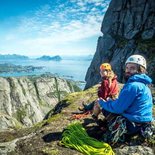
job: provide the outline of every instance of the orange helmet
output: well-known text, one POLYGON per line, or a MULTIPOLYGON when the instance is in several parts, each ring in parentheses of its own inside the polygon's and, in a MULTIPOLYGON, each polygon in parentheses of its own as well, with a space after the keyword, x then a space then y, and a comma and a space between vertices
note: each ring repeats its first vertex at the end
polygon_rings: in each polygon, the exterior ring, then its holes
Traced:
POLYGON ((100 70, 112 70, 111 67, 112 66, 108 63, 104 63, 100 65, 100 70))

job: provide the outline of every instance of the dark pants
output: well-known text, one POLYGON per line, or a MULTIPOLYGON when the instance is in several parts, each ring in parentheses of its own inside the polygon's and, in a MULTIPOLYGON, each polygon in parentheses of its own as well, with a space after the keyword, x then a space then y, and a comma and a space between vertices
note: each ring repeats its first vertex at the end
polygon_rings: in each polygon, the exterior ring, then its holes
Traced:
MULTIPOLYGON (((126 123, 127 133, 125 133, 129 135, 138 134, 136 133, 140 132, 142 125, 143 124, 139 124, 132 122, 125 118, 126 121, 126 123)), ((120 115, 108 112, 109 111, 103 110, 102 111, 103 115, 107 118, 107 122, 110 121, 115 122, 117 116, 120 116, 120 115)), ((121 116, 122 117, 124 118, 125 117, 121 116)))

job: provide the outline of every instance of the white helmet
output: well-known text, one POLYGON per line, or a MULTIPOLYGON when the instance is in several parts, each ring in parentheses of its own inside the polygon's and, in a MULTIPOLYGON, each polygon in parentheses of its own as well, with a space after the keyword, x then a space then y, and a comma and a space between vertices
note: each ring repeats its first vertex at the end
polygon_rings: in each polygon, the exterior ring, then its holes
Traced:
POLYGON ((146 61, 144 57, 140 55, 132 55, 126 60, 125 64, 129 63, 133 63, 143 66, 146 70, 146 61))

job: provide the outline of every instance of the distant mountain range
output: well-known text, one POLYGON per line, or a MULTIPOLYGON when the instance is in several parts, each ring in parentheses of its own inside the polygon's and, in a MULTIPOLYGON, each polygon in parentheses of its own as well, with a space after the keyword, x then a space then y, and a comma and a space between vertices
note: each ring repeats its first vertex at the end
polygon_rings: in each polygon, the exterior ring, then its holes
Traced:
POLYGON ((32 59, 44 61, 61 61, 62 59, 65 60, 80 60, 91 61, 93 59, 93 55, 89 55, 75 56, 72 55, 68 56, 62 56, 62 57, 58 55, 52 56, 45 55, 35 58, 30 57, 22 55, 12 54, 8 54, 4 55, 0 54, 0 60, 27 60, 32 59))
POLYGON ((29 57, 21 55, 14 54, 10 54, 4 55, 0 54, 0 60, 4 60, 8 59, 6 60, 11 59, 15 59, 18 60, 16 59, 25 60, 29 59, 29 57))
MULTIPOLYGON (((0 54, 0 60, 14 60, 12 59, 19 60, 26 60, 31 59, 27 56, 14 54, 8 54, 4 55, 0 54)), ((59 61, 63 59, 58 55, 50 57, 52 56, 48 56, 44 55, 38 58, 35 59, 37 60, 50 61, 51 60, 55 61, 59 61)))
POLYGON ((58 55, 52 57, 50 56, 49 56, 44 55, 36 59, 37 60, 50 61, 51 60, 55 61, 59 61, 63 59, 58 55))

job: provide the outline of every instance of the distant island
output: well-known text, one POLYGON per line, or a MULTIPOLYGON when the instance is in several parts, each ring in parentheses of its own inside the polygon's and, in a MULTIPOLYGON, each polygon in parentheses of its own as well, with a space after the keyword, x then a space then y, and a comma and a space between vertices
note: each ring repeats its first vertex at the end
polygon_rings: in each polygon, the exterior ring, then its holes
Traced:
POLYGON ((77 60, 82 61, 80 60, 87 61, 91 61, 93 59, 93 55, 87 55, 73 56, 74 55, 63 56, 57 55, 53 56, 45 55, 38 57, 31 57, 23 55, 13 54, 0 54, 0 61, 10 60, 8 61, 13 60, 13 61, 16 60, 34 60, 49 61, 61 61, 62 59, 65 60, 77 60))
POLYGON ((36 59, 37 60, 49 61, 53 60, 51 61, 61 61, 62 59, 59 55, 53 56, 54 57, 44 55, 36 59))
POLYGON ((29 58, 29 57, 22 55, 12 54, 8 54, 4 55, 0 54, 0 60, 28 60, 29 58))
POLYGON ((43 67, 41 66, 37 67, 31 66, 24 66, 16 65, 8 63, 4 63, 6 64, 0 64, 0 73, 7 73, 22 72, 31 72, 37 69, 43 69, 43 67))

